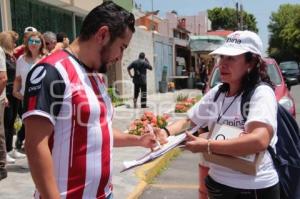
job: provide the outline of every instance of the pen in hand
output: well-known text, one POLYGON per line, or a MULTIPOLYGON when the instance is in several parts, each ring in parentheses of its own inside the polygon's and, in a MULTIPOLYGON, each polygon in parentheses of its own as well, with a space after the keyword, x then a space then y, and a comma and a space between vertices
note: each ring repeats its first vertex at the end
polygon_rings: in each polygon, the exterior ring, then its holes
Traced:
MULTIPOLYGON (((147 126, 148 129, 150 134, 154 134, 154 132, 153 128, 149 123, 147 126)), ((161 146, 158 140, 156 138, 156 143, 158 147, 159 150, 161 147, 161 146)))

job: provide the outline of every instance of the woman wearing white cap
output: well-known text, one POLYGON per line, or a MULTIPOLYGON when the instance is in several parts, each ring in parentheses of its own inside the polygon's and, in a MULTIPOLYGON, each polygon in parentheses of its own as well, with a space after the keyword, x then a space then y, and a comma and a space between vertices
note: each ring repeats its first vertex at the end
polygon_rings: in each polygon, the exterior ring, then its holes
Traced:
POLYGON ((266 72, 266 65, 262 58, 262 43, 257 34, 249 31, 237 31, 229 35, 224 45, 211 53, 219 56, 219 66, 222 84, 216 86, 212 89, 193 107, 189 110, 187 119, 180 120, 167 127, 167 129, 158 131, 157 134, 160 139, 165 139, 167 134, 175 134, 181 131, 182 127, 189 123, 202 128, 207 127, 210 131, 215 123, 233 125, 243 130, 244 132, 243 136, 228 140, 209 140, 189 135, 186 144, 186 149, 195 152, 205 152, 224 155, 235 156, 254 154, 265 150, 262 160, 259 164, 256 175, 250 175, 215 164, 209 163, 210 170, 206 182, 208 193, 210 199, 235 199, 242 198, 278 199, 280 196, 279 191, 278 176, 269 153, 266 150, 269 145, 274 147, 277 140, 277 104, 275 95, 272 88, 272 84, 266 72), (249 111, 246 122, 241 113, 241 94, 247 89, 252 88, 262 81, 269 85, 264 84, 257 87, 250 101, 251 105, 249 111), (220 95, 213 101, 217 93, 220 95))

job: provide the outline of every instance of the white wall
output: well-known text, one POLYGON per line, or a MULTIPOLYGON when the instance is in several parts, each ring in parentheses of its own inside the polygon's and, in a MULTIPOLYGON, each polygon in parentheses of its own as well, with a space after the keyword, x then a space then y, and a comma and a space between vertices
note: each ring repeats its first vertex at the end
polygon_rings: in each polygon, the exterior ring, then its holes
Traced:
POLYGON ((50 4, 63 9, 69 10, 78 14, 85 15, 95 7, 103 2, 103 0, 50 0, 52 1, 46 0, 39 0, 39 1, 50 4))
POLYGON ((203 12, 199 12, 198 15, 192 16, 184 16, 181 18, 186 18, 186 29, 190 31, 192 34, 197 35, 206 34, 208 30, 210 30, 211 29, 207 13, 206 11, 201 11, 203 12))
POLYGON ((168 12, 167 11, 166 16, 164 20, 160 23, 159 24, 159 30, 158 32, 162 35, 170 37, 173 37, 173 30, 177 27, 178 19, 185 18, 186 20, 186 29, 192 33, 192 34, 197 35, 206 34, 208 30, 211 30, 211 23, 209 19, 208 18, 206 10, 198 13, 198 15, 190 16, 178 16, 175 14, 168 12))
MULTIPOLYGON (((152 32, 146 31, 137 27, 136 26, 136 31, 133 36, 131 41, 127 49, 125 50, 122 61, 121 66, 117 66, 117 67, 121 67, 122 80, 122 84, 117 83, 117 87, 121 94, 123 98, 133 98, 133 85, 132 80, 129 76, 127 70, 127 68, 131 62, 137 59, 140 52, 144 52, 150 63, 152 67, 153 65, 153 39, 152 32)), ((150 71, 148 69, 147 74, 147 90, 149 94, 154 93, 155 91, 155 85, 154 70, 150 71)), ((118 69, 117 72, 118 74, 118 69)))
POLYGON ((159 33, 164 36, 173 37, 173 31, 176 27, 177 28, 178 19, 177 15, 169 12, 167 12, 166 15, 165 19, 160 23, 159 22, 158 31, 159 33))

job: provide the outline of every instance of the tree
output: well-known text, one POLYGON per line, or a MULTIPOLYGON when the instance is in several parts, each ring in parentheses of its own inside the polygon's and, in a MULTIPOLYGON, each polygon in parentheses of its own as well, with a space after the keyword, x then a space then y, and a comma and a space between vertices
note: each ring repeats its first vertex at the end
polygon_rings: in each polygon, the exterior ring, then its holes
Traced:
MULTIPOLYGON (((208 18, 211 20, 212 24, 212 29, 215 30, 221 29, 236 30, 238 29, 238 25, 237 14, 236 10, 232 8, 227 8, 217 7, 210 10, 208 10, 208 18)), ((239 15, 242 16, 243 20, 243 25, 244 23, 243 29, 251 30, 255 32, 258 32, 256 19, 253 15, 243 11, 241 14, 239 11, 239 15)))
POLYGON ((270 56, 275 58, 278 62, 292 60, 300 61, 300 4, 293 5, 289 4, 284 4, 279 7, 278 12, 273 12, 270 18, 270 23, 268 26, 270 33, 269 46, 268 51, 270 56))

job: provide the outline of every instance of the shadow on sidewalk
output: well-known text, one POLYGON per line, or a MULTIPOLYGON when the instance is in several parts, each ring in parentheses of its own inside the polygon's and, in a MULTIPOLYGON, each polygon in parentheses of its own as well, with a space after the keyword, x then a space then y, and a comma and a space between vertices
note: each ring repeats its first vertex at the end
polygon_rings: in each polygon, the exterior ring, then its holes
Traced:
POLYGON ((30 171, 28 166, 21 165, 15 164, 17 165, 7 165, 7 170, 8 172, 21 173, 29 173, 30 171))

